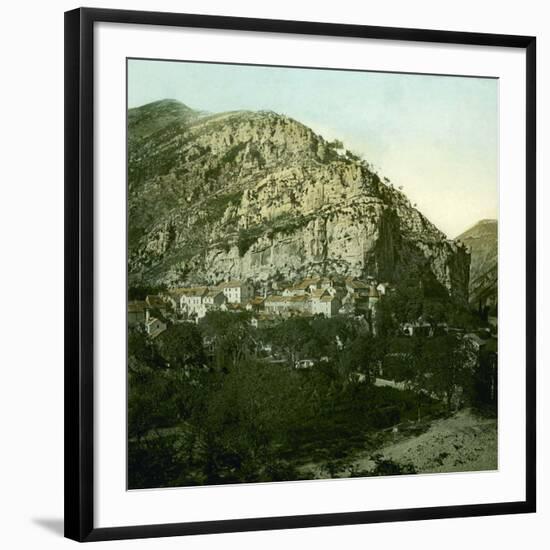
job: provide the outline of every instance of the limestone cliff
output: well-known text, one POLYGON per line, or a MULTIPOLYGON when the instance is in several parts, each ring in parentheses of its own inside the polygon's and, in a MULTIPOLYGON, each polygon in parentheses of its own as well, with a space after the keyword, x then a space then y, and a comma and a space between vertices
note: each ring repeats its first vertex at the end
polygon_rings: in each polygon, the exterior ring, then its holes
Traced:
POLYGON ((486 219, 480 221, 455 239, 467 246, 471 254, 471 264, 469 290, 469 296, 470 302, 476 305, 480 304, 494 306, 498 300, 498 221, 491 219, 486 219))
POLYGON ((376 174, 367 163, 343 148, 340 142, 328 142, 309 128, 290 118, 271 112, 231 112, 212 115, 198 112, 172 100, 165 100, 129 110, 128 131, 128 200, 129 204, 128 265, 130 283, 164 283, 170 285, 193 283, 215 283, 226 278, 250 278, 263 281, 292 280, 310 274, 341 275, 363 277, 368 275, 394 282, 414 266, 422 265, 453 295, 462 300, 468 299, 469 256, 464 246, 450 240, 412 206, 406 196, 376 174))

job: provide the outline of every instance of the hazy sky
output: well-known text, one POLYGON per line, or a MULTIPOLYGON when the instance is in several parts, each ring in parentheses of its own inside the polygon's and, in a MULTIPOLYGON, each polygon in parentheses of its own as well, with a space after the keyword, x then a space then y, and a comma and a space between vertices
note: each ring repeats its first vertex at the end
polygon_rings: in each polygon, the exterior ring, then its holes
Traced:
POLYGON ((128 64, 128 103, 133 107, 164 98, 177 99, 195 109, 213 112, 233 110, 270 110, 287 115, 309 126, 327 139, 342 139, 345 147, 361 154, 383 176, 388 177, 396 187, 403 186, 403 190, 420 211, 450 237, 454 237, 483 218, 498 218, 498 81, 493 79, 248 66, 177 62, 130 60, 128 64))

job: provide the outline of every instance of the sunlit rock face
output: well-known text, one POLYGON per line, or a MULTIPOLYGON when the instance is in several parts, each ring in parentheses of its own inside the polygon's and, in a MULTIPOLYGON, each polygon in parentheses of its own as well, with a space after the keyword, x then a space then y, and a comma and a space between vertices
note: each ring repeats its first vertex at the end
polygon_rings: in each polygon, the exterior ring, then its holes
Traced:
POLYGON ((330 143, 299 122, 272 112, 232 112, 213 115, 197 112, 176 101, 166 100, 130 110, 128 123, 128 267, 130 284, 165 284, 172 286, 201 283, 213 284, 225 279, 251 279, 264 282, 287 281, 310 275, 373 277, 393 283, 419 265, 426 270, 455 297, 466 301, 469 281, 469 256, 465 246, 450 240, 413 207, 407 197, 369 168, 369 164, 343 148, 341 142, 330 143))

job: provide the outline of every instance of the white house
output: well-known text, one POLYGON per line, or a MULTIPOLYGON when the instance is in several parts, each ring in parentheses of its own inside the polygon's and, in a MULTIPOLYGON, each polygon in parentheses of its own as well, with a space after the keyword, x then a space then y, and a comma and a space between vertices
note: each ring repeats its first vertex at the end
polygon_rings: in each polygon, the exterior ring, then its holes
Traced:
POLYGON ((243 282, 236 280, 221 283, 218 287, 223 293, 226 296, 228 303, 244 303, 254 297, 254 286, 249 282, 243 282))
POLYGON ((155 338, 159 335, 166 330, 167 326, 164 322, 154 317, 149 317, 145 325, 145 329, 147 333, 151 338, 155 338))
POLYGON ((318 314, 322 314, 328 318, 337 315, 342 304, 340 300, 332 293, 327 289, 318 289, 313 291, 310 298, 310 303, 311 313, 315 315, 318 314))
POLYGON ((310 295, 317 291, 327 291, 334 295, 336 294, 336 289, 334 288, 334 284, 332 280, 328 278, 310 277, 311 278, 306 278, 290 287, 285 288, 282 293, 283 296, 301 296, 310 295))
POLYGON ((180 306, 181 310, 191 316, 202 317, 205 315, 205 307, 203 303, 204 298, 208 292, 207 287, 196 287, 188 289, 181 297, 180 306))
POLYGON ((266 298, 264 302, 264 307, 267 313, 281 314, 284 311, 286 311, 287 305, 287 298, 279 295, 271 295, 266 298))
POLYGON ((294 296, 286 297, 286 307, 288 312, 309 313, 310 309, 310 300, 308 296, 303 295, 294 296))

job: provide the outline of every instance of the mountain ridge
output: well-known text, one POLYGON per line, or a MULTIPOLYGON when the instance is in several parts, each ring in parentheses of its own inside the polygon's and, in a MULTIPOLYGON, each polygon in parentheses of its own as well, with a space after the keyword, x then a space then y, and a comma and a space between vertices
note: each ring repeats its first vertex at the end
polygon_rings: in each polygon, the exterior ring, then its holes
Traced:
POLYGON ((317 273, 351 276, 370 276, 393 280, 408 272, 413 264, 446 288, 449 293, 465 300, 468 292, 469 257, 463 245, 449 239, 412 205, 407 197, 373 171, 368 163, 344 148, 340 141, 329 142, 298 121, 271 111, 238 111, 205 114, 172 100, 152 103, 129 110, 128 121, 129 281, 159 283, 174 286, 192 281, 214 283, 227 278, 250 278, 262 281, 287 280, 317 273))

